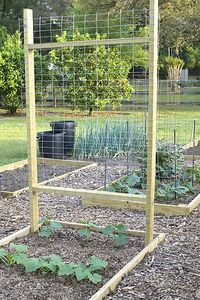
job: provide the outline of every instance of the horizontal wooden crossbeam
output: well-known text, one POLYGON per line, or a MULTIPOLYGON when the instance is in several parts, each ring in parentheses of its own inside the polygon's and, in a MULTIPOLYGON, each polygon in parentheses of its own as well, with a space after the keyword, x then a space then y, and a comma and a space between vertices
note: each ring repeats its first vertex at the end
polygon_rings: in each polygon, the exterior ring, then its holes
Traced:
POLYGON ((143 195, 134 195, 123 193, 116 193, 104 191, 99 191, 82 189, 66 188, 50 186, 43 186, 40 184, 36 184, 38 185, 33 186, 33 191, 36 192, 52 193, 65 195, 70 196, 80 196, 84 199, 89 199, 95 201, 102 200, 107 202, 115 200, 121 200, 126 201, 128 202, 132 200, 144 202, 147 196, 143 195))
POLYGON ((109 45, 113 45, 132 44, 144 44, 149 42, 149 38, 147 37, 133 37, 129 38, 111 39, 92 40, 76 41, 57 42, 47 43, 41 43, 29 44, 28 47, 29 50, 44 49, 54 49, 68 47, 79 47, 90 46, 109 45))

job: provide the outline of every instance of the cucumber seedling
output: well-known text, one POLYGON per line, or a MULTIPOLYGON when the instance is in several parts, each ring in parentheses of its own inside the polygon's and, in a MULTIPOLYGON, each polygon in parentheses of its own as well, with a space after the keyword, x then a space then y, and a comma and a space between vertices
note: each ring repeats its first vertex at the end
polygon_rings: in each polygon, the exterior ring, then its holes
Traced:
POLYGON ((41 237, 45 237, 47 238, 51 236, 54 230, 57 230, 62 229, 63 225, 58 222, 54 221, 51 221, 49 216, 46 216, 42 217, 39 221, 39 225, 42 227, 40 227, 38 235, 41 237))

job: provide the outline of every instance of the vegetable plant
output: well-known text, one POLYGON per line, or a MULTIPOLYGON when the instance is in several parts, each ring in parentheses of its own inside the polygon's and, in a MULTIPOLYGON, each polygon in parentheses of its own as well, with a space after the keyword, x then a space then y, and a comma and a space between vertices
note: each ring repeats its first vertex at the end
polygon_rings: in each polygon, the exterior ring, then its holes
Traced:
POLYGON ((53 273, 59 276, 73 276, 79 281, 84 280, 88 280, 95 284, 101 283, 102 279, 102 275, 98 273, 108 266, 108 262, 99 258, 95 256, 90 256, 85 264, 81 262, 76 263, 72 262, 66 262, 59 256, 54 254, 49 256, 34 257, 30 257, 27 255, 28 247, 22 244, 18 245, 11 243, 10 248, 7 252, 4 248, 0 248, 0 262, 4 263, 6 266, 19 265, 23 266, 26 273, 38 272, 47 273, 53 273))
POLYGON ((123 119, 118 120, 114 120, 102 123, 98 122, 89 124, 82 126, 81 130, 77 133, 74 151, 74 156, 80 159, 85 158, 95 158, 100 157, 106 155, 111 157, 116 156, 122 155, 128 151, 136 151, 141 148, 144 144, 145 136, 145 132, 143 126, 130 121, 123 119))
POLYGON ((123 224, 116 224, 114 225, 109 225, 104 228, 103 231, 102 231, 105 236, 108 236, 112 238, 113 242, 114 245, 118 247, 119 246, 123 246, 121 245, 127 244, 128 241, 127 236, 125 232, 127 229, 125 225, 123 224))
POLYGON ((144 186, 142 182, 142 177, 141 177, 135 173, 134 173, 129 176, 126 176, 124 177, 120 180, 116 181, 108 186, 107 190, 113 192, 127 193, 138 194, 144 194, 138 188, 144 187, 144 186))
MULTIPOLYGON (((123 245, 127 243, 128 241, 126 233, 127 227, 123 224, 115 224, 113 225, 111 224, 106 226, 102 229, 102 233, 104 236, 108 236, 112 238, 114 246, 116 246, 118 247, 123 245)), ((95 227, 101 231, 100 227, 97 225, 93 223, 87 222, 88 226, 88 228, 85 228, 78 230, 79 235, 82 237, 86 237, 86 240, 88 240, 92 234, 93 233, 92 229, 89 228, 89 226, 91 226, 95 227)))
POLYGON ((43 217, 39 220, 39 224, 42 226, 40 227, 38 235, 41 237, 45 237, 47 238, 51 236, 54 230, 58 230, 62 228, 63 226, 59 222, 53 221, 50 220, 49 216, 45 216, 43 217))
MULTIPOLYGON (((156 199, 161 200, 173 201, 175 199, 179 199, 185 197, 189 193, 197 194, 197 189, 193 183, 200 183, 200 168, 195 164, 190 167, 185 166, 184 161, 184 152, 182 147, 176 144, 176 149, 174 148, 175 146, 171 144, 166 141, 160 141, 157 143, 156 162, 156 189, 155 193, 156 199), (176 168, 175 165, 175 160, 176 162, 176 168)), ((110 184, 107 189, 109 191, 126 193, 135 194, 142 194, 145 189, 146 191, 147 171, 147 157, 141 157, 137 159, 141 165, 139 170, 137 170, 130 175, 124 177, 117 181, 110 184)))

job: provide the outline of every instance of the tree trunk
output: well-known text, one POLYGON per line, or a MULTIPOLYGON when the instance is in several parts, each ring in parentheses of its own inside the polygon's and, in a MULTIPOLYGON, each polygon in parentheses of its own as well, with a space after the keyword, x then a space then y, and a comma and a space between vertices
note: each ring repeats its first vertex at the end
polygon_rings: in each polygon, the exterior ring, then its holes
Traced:
POLYGON ((89 110, 88 116, 91 117, 92 116, 93 108, 94 107, 90 107, 89 110))

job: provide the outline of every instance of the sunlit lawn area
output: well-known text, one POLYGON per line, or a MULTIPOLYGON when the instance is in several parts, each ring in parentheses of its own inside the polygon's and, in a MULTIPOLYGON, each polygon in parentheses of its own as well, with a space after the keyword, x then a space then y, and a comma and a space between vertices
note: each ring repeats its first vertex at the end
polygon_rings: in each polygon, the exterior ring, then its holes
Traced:
MULTIPOLYGON (((200 140, 200 126, 199 122, 200 118, 200 106, 179 106, 171 105, 160 107, 158 111, 158 139, 165 138, 171 141, 173 141, 174 128, 176 130, 177 142, 185 144, 191 141, 193 130, 193 121, 196 120, 196 138, 200 140)), ((27 157, 26 150, 26 121, 25 117, 20 115, 11 117, 12 116, 1 115, 0 120, 0 151, 1 155, 0 160, 0 165, 4 165, 16 161, 21 160, 27 157)), ((71 120, 76 120, 77 124, 76 133, 88 124, 96 124, 97 121, 99 126, 105 126, 107 121, 120 121, 120 117, 126 120, 132 120, 136 123, 144 123, 144 111, 136 107, 122 116, 116 113, 112 115, 101 113, 98 117, 95 113, 93 118, 86 117, 86 112, 80 114, 80 116, 73 112, 65 111, 62 109, 48 109, 50 113, 41 115, 37 117, 37 132, 47 130, 51 130, 49 123, 53 121, 66 119, 71 120), (51 114, 53 110, 56 114, 51 114)))

